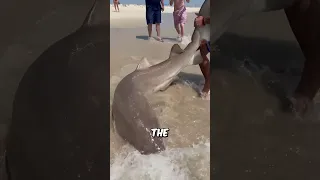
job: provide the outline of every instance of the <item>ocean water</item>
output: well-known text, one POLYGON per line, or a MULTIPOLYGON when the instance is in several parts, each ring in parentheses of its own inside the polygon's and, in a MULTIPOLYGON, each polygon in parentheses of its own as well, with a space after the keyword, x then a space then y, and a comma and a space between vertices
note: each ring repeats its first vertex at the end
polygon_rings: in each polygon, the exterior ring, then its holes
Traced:
MULTIPOLYGON (((133 148, 124 142, 113 129, 113 124, 111 124, 110 136, 111 180, 133 180, 137 179, 146 180, 151 180, 164 179, 168 180, 209 179, 210 171, 210 123, 209 119, 210 115, 210 101, 198 97, 197 92, 201 87, 201 77, 191 72, 195 69, 184 70, 178 81, 164 92, 156 93, 148 97, 149 102, 154 109, 158 117, 161 127, 166 127, 170 128, 169 137, 165 139, 167 150, 159 154, 151 155, 142 155, 133 148)), ((121 68, 111 75, 110 104, 111 105, 114 91, 116 86, 123 77, 134 70, 142 56, 127 57, 130 63, 120 67, 121 68)), ((148 59, 155 63, 162 60, 148 59)))
MULTIPOLYGON (((120 3, 123 4, 132 4, 143 5, 145 4, 145 0, 120 0, 120 3)), ((190 3, 186 3, 186 6, 191 7, 201 7, 201 6, 204 1, 205 0, 191 0, 190 3)), ((165 5, 169 5, 169 0, 165 0, 164 3, 165 5)), ((110 3, 113 4, 113 0, 110 0, 110 3)))
MULTIPOLYGON (((112 180, 135 180, 135 179, 148 180, 210 180, 210 100, 200 98, 198 93, 203 84, 203 78, 198 66, 191 66, 186 68, 178 75, 179 79, 164 92, 159 92, 147 97, 150 104, 153 108, 159 120, 160 126, 170 128, 169 135, 164 141, 167 149, 159 154, 149 155, 142 155, 120 138, 111 123, 110 137, 111 177, 112 180)), ((112 103, 115 89, 118 83, 128 74, 135 70, 140 60, 145 56, 151 63, 158 63, 168 58, 168 55, 173 44, 178 43, 175 39, 176 35, 172 20, 172 14, 164 14, 161 26, 161 35, 165 42, 161 43, 155 40, 147 41, 146 36, 147 31, 145 27, 133 28, 111 28, 110 33, 111 56, 110 61, 111 71, 110 88, 110 106, 112 103)), ((181 48, 185 46, 190 42, 190 36, 193 31, 192 24, 192 20, 195 15, 190 13, 190 17, 186 27, 186 37, 180 44, 181 48)))

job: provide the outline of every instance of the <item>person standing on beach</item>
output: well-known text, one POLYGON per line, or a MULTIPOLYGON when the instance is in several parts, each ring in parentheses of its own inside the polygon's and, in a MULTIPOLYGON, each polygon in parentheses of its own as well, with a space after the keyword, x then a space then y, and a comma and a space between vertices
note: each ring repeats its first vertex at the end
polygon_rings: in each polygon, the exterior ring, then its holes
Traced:
POLYGON ((114 6, 116 12, 121 12, 119 10, 119 6, 118 6, 119 4, 119 0, 113 0, 114 6))
POLYGON ((161 11, 164 11, 164 0, 145 0, 146 6, 146 20, 148 27, 148 34, 149 40, 151 39, 152 35, 152 25, 155 24, 156 26, 157 38, 155 38, 159 41, 163 42, 163 41, 160 35, 160 31, 161 15, 161 11))
MULTIPOLYGON (((182 39, 184 36, 184 26, 186 22, 187 18, 186 6, 185 5, 185 0, 174 0, 170 0, 170 6, 174 5, 173 17, 174 21, 174 26, 178 34, 178 38, 177 36, 178 41, 182 41, 182 39)), ((189 4, 190 0, 186 0, 189 4)))
MULTIPOLYGON (((210 46, 210 41, 202 40, 202 41, 199 48, 200 50, 201 55, 203 59, 202 63, 199 64, 201 71, 205 79, 205 83, 203 88, 201 94, 202 97, 206 97, 209 94, 210 90, 210 63, 208 57, 207 59, 207 54, 211 51, 210 46)), ((194 26, 197 27, 202 27, 206 25, 206 24, 210 24, 210 17, 208 17, 198 16, 198 13, 196 19, 195 17, 194 26)))

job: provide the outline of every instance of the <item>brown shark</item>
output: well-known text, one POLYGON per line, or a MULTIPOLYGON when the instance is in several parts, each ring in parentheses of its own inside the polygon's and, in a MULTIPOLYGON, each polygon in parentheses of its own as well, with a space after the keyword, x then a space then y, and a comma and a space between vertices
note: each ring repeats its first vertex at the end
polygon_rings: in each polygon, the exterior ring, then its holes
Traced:
POLYGON ((183 51, 177 44, 173 45, 170 55, 168 59, 155 65, 151 65, 146 58, 143 58, 135 71, 129 74, 121 80, 115 90, 112 108, 112 114, 117 132, 122 138, 128 142, 140 152, 143 154, 147 154, 156 153, 166 149, 162 138, 152 137, 152 128, 160 128, 157 116, 152 108, 149 104, 145 95, 166 89, 171 83, 179 72, 185 67, 193 64, 194 57, 200 43, 200 33, 196 30, 192 36, 192 41, 183 51))

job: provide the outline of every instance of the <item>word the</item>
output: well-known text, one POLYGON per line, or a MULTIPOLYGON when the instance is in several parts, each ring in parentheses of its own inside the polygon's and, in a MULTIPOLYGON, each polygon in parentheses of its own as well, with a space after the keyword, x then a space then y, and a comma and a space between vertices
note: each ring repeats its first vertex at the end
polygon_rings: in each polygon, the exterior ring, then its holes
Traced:
POLYGON ((152 136, 155 137, 168 137, 168 134, 169 128, 153 128, 151 129, 152 133, 152 136))

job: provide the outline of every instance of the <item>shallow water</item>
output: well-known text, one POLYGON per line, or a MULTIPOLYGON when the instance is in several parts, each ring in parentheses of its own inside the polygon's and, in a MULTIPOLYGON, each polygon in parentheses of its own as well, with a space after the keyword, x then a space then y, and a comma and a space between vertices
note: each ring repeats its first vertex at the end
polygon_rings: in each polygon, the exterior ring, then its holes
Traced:
MULTIPOLYGON (((184 69, 179 75, 179 80, 169 87, 166 91, 155 93, 147 97, 149 102, 156 112, 161 127, 170 128, 169 135, 165 140, 167 150, 159 154, 146 156, 141 154, 121 139, 113 129, 114 125, 110 123, 111 131, 110 137, 111 177, 112 180, 131 179, 152 180, 165 179, 179 180, 198 179, 204 180, 209 179, 210 175, 210 100, 200 98, 198 93, 203 83, 203 78, 198 66, 191 66, 184 69)), ((174 30, 171 28, 167 31, 163 31, 165 42, 161 43, 154 40, 148 41, 144 40, 142 36, 138 36, 145 28, 138 28, 134 29, 111 29, 111 45, 111 64, 110 95, 110 106, 112 102, 114 91, 117 85, 122 78, 135 70, 139 61, 144 57, 153 63, 155 63, 165 60, 168 56, 172 45, 177 42, 173 39, 175 35, 171 36, 174 30), (127 39, 127 43, 121 45, 122 39, 127 39), (125 53, 120 53, 120 49, 125 50, 125 53), (116 32, 120 35, 115 36, 116 32)), ((189 35, 179 44, 183 47, 190 42, 190 30, 189 35)))
MULTIPOLYGON (((302 179, 310 172, 316 175, 319 162, 319 145, 318 140, 320 136, 319 95, 315 100, 315 108, 310 110, 309 117, 302 119, 294 114, 282 112, 280 99, 291 94, 299 81, 303 58, 291 33, 283 29, 289 28, 285 18, 280 17, 276 14, 274 21, 277 25, 273 31, 267 23, 258 27, 254 27, 259 18, 239 21, 238 28, 231 29, 217 43, 218 47, 211 62, 212 70, 212 90, 211 98, 215 100, 212 107, 214 139, 214 157, 209 157, 209 150, 206 157, 214 159, 212 166, 215 170, 215 174, 226 179, 276 179, 280 177, 287 179, 302 179), (247 30, 247 26, 253 26, 252 31, 247 30), (283 31, 279 31, 280 26, 283 31)), ((191 144, 197 144, 203 146, 205 142, 209 142, 209 102, 198 98, 194 89, 201 87, 202 78, 198 69, 194 66, 186 69, 181 76, 182 82, 190 82, 196 84, 180 83, 170 87, 167 91, 155 94, 150 100, 157 111, 161 123, 177 129, 174 137, 167 140, 168 150, 158 155, 149 156, 160 158, 156 160, 147 156, 142 156, 132 149, 128 148, 114 133, 111 134, 113 143, 111 153, 112 160, 111 167, 112 179, 125 179, 129 176, 150 179, 166 179, 167 177, 156 176, 158 172, 169 174, 172 179, 209 179, 210 168, 209 161, 203 161, 204 158, 198 158, 194 161, 187 160, 194 157, 189 150, 193 149, 200 157, 204 151, 191 146, 191 144), (153 163, 166 164, 165 168, 159 165, 157 170, 152 169, 153 163), (203 117, 200 113, 202 110, 208 114, 207 118, 203 117), (182 157, 178 164, 165 162, 176 162, 177 157, 182 157), (117 152, 121 148, 125 155, 117 152), (192 127, 186 132, 185 127, 192 127), (198 119, 195 123, 189 120, 198 119), (121 170, 126 168, 125 172, 121 170)), ((117 69, 112 72, 114 84, 120 79, 120 69, 133 68, 138 60, 144 55, 149 59, 165 59, 170 49, 169 42, 162 44, 152 42, 145 47, 145 41, 137 41, 136 47, 125 46, 126 51, 130 51, 130 56, 120 56, 113 53, 114 57, 118 60, 117 69), (132 64, 130 68, 124 65, 132 64), (120 58, 123 62, 120 67, 120 58)), ((144 34, 145 28, 130 30, 125 38, 133 38, 129 33, 144 34)), ((164 34, 173 37, 174 29, 165 30, 164 34)), ((116 45, 116 38, 111 38, 116 45)), ((265 18, 273 18, 266 14, 265 18)), ((117 49, 121 46, 114 45, 117 49)))
MULTIPOLYGON (((158 155, 154 155, 144 156, 125 143, 119 137, 113 129, 111 131, 111 175, 111 179, 177 179, 209 179, 210 165, 210 145, 209 141, 210 133, 210 123, 209 119, 210 108, 209 101, 199 98, 196 88, 201 87, 193 82, 192 79, 188 81, 186 76, 181 75, 181 79, 164 92, 155 93, 152 97, 148 97, 150 103, 158 116, 161 127, 166 127, 170 129, 169 133, 169 137, 165 139, 167 150, 158 155)), ((119 81, 127 74, 132 72, 136 68, 137 64, 130 64, 121 68, 118 73, 114 74, 111 78, 110 105, 112 102, 114 90, 119 81)))

